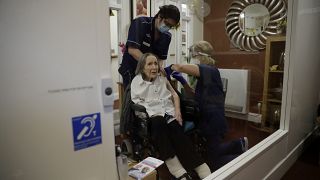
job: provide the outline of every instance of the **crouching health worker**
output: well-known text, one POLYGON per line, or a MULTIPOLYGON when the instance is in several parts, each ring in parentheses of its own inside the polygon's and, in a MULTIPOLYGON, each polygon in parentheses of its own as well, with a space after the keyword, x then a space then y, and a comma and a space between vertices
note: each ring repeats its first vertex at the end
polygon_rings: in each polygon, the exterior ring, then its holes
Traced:
POLYGON ((157 58, 152 53, 147 53, 142 55, 142 56, 138 62, 135 76, 131 83, 131 98, 134 103, 144 106, 150 118, 151 137, 155 145, 159 152, 160 159, 164 160, 171 174, 177 178, 182 179, 191 179, 187 172, 193 170, 197 172, 198 176, 202 179, 210 174, 210 169, 201 157, 196 153, 192 143, 184 133, 182 127, 182 122, 179 97, 165 77, 159 75, 159 71, 160 67, 157 58))
POLYGON ((176 75, 177 72, 181 72, 196 77, 197 81, 194 98, 198 106, 199 106, 200 114, 199 128, 207 140, 207 146, 208 150, 207 152, 208 164, 211 170, 214 171, 232 160, 248 149, 248 139, 245 137, 240 138, 231 142, 222 143, 223 137, 227 130, 227 125, 225 117, 225 110, 224 105, 225 99, 222 82, 218 68, 215 65, 215 61, 211 56, 213 49, 210 43, 205 41, 201 41, 194 44, 190 49, 190 56, 194 59, 190 60, 196 64, 174 64, 167 67, 165 69, 168 79, 172 75, 186 87, 187 83, 185 79, 181 76, 176 75))

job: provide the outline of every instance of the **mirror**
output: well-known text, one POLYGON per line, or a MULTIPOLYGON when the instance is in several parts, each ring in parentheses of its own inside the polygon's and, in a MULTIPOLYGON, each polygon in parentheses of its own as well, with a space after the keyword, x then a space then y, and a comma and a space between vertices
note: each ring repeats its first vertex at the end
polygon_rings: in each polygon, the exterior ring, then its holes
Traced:
POLYGON ((286 18, 286 4, 284 0, 234 0, 231 5, 229 9, 226 17, 225 28, 231 42, 234 46, 242 50, 249 51, 256 51, 264 49, 266 45, 267 36, 280 34, 280 32, 276 30, 279 28, 279 24, 286 18))
POLYGON ((270 19, 270 15, 267 8, 264 6, 260 4, 252 4, 247 7, 240 13, 239 20, 239 26, 241 30, 245 35, 250 36, 256 36, 262 33, 266 28, 268 24, 270 19))

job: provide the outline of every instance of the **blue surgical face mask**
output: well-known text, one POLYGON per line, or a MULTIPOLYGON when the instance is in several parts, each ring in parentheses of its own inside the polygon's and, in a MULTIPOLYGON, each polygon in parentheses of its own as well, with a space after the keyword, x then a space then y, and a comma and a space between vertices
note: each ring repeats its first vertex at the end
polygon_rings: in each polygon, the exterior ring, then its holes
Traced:
POLYGON ((165 23, 162 22, 159 27, 158 30, 162 33, 168 32, 170 29, 170 27, 166 26, 165 23))

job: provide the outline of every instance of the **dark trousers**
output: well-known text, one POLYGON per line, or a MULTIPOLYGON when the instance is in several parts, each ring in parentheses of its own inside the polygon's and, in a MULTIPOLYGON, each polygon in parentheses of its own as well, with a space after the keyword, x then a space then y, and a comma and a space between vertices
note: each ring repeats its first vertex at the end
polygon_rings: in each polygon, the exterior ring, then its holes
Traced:
POLYGON ((160 159, 165 160, 169 158, 173 158, 176 155, 183 166, 187 171, 190 171, 204 163, 204 161, 200 155, 196 153, 195 148, 192 142, 189 137, 184 134, 182 126, 175 120, 168 124, 167 123, 164 117, 160 116, 150 117, 151 138, 154 144, 159 152, 160 159))
POLYGON ((232 142, 226 142, 222 143, 222 136, 220 135, 208 135, 206 136, 207 142, 207 157, 208 161, 207 163, 211 170, 212 171, 214 171, 218 169, 237 157, 241 154, 243 153, 242 147, 240 139, 231 141, 232 142))

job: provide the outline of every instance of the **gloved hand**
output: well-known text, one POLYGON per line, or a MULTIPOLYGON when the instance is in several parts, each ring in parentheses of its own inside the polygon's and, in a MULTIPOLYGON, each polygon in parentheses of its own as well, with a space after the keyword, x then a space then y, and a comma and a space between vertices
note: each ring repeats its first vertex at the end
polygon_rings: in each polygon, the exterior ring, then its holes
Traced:
POLYGON ((171 80, 170 77, 170 76, 173 72, 173 70, 171 68, 172 64, 164 68, 165 72, 166 72, 166 76, 169 82, 171 80))
POLYGON ((172 77, 179 81, 182 85, 186 84, 187 82, 185 78, 184 78, 180 72, 175 71, 171 74, 172 76, 172 77))

